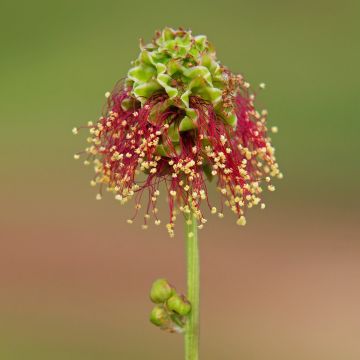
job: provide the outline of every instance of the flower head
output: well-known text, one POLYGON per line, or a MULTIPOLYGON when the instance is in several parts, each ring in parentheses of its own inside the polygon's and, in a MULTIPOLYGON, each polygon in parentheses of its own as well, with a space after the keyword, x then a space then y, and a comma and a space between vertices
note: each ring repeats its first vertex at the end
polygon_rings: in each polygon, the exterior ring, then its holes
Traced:
MULTIPOLYGON (((205 206, 222 218, 225 205, 235 213, 238 225, 246 225, 245 210, 259 204, 264 208, 260 195, 264 184, 271 192, 275 189, 271 182, 272 177, 282 177, 274 156, 274 149, 267 134, 267 110, 259 112, 255 108, 255 94, 241 75, 234 74, 217 60, 214 49, 205 36, 193 36, 191 30, 165 28, 162 32, 157 32, 152 42, 147 45, 140 44, 141 51, 123 82, 119 83, 111 93, 107 93, 107 106, 103 115, 95 124, 89 123, 89 145, 85 151, 87 155, 86 163, 94 162, 95 174, 92 185, 100 184, 99 200, 104 185, 115 195, 115 199, 125 204, 131 198, 135 199, 135 216, 127 221, 131 223, 144 204, 144 229, 148 226, 149 219, 153 216, 155 224, 160 224, 157 207, 160 191, 165 190, 169 208, 169 218, 167 226, 170 236, 174 236, 174 222, 179 211, 185 213, 194 212, 202 227, 206 221, 204 213, 205 206), (214 182, 218 191, 217 202, 209 198, 208 185, 210 181, 214 182)), ((77 133, 77 128, 72 131, 77 133)))

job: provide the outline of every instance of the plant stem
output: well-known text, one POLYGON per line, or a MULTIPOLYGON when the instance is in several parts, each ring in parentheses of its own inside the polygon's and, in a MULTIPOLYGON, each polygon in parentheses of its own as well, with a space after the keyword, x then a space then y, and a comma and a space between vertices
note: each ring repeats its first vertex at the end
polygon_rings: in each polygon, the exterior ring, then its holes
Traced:
POLYGON ((187 321, 185 335, 185 360, 199 360, 199 301, 200 279, 199 250, 197 232, 197 221, 193 213, 191 213, 186 217, 185 232, 186 242, 187 264, 187 284, 188 290, 187 299, 191 302, 192 308, 187 321))

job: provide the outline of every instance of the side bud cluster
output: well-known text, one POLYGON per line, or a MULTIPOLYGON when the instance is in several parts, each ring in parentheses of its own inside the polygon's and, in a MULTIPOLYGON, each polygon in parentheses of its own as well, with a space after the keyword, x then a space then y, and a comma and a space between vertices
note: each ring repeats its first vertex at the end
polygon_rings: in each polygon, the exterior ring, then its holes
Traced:
POLYGON ((191 304, 185 296, 177 293, 175 288, 169 284, 167 280, 163 279, 158 279, 153 284, 150 291, 150 299, 155 305, 150 314, 150 322, 161 329, 173 333, 182 333, 188 316, 191 310, 191 304))

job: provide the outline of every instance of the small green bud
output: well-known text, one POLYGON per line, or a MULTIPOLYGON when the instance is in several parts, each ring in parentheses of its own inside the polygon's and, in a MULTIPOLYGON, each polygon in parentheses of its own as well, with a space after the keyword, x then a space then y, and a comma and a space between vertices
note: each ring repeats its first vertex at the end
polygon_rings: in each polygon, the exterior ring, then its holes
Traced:
POLYGON ((184 316, 188 315, 191 310, 191 305, 189 301, 183 296, 180 296, 176 294, 172 296, 167 300, 167 305, 168 309, 180 315, 184 316))
POLYGON ((157 303, 164 303, 173 295, 174 291, 174 290, 170 284, 164 279, 157 279, 153 284, 151 288, 150 295, 152 302, 157 303))
POLYGON ((169 322, 169 316, 167 312, 162 305, 156 305, 152 310, 150 316, 150 322, 156 326, 163 327, 169 322))

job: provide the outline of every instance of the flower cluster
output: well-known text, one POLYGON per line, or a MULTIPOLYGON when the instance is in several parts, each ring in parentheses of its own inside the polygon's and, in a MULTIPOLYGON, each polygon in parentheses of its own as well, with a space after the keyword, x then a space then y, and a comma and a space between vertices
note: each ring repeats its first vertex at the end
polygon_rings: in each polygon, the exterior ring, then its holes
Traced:
MULTIPOLYGON (((174 224, 178 213, 194 213, 201 229, 206 221, 204 208, 208 207, 211 213, 217 213, 222 218, 225 205, 235 214, 239 225, 246 225, 245 209, 258 205, 264 208, 261 198, 264 184, 271 191, 276 190, 270 178, 282 177, 275 159, 274 152, 268 134, 266 109, 260 112, 255 109, 255 94, 243 77, 232 73, 216 59, 215 51, 205 36, 193 36, 189 30, 167 28, 157 34, 149 45, 140 44, 141 50, 139 57, 134 61, 125 81, 119 83, 111 93, 107 93, 107 107, 102 117, 95 123, 90 122, 87 126, 90 132, 89 145, 84 152, 75 154, 75 158, 86 155, 85 165, 93 162, 95 169, 95 177, 91 182, 92 186, 101 185, 96 199, 101 199, 104 184, 122 204, 134 197, 135 205, 134 216, 127 221, 131 224, 144 203, 144 218, 143 229, 147 228, 151 216, 159 226, 158 203, 160 191, 166 191, 169 210, 169 219, 166 226, 170 235, 174 237, 174 224), (218 190, 217 205, 209 198, 208 185, 212 180, 218 190)), ((272 131, 277 133, 277 128, 273 126, 272 131)), ((78 128, 73 128, 74 133, 78 133, 78 128)))

